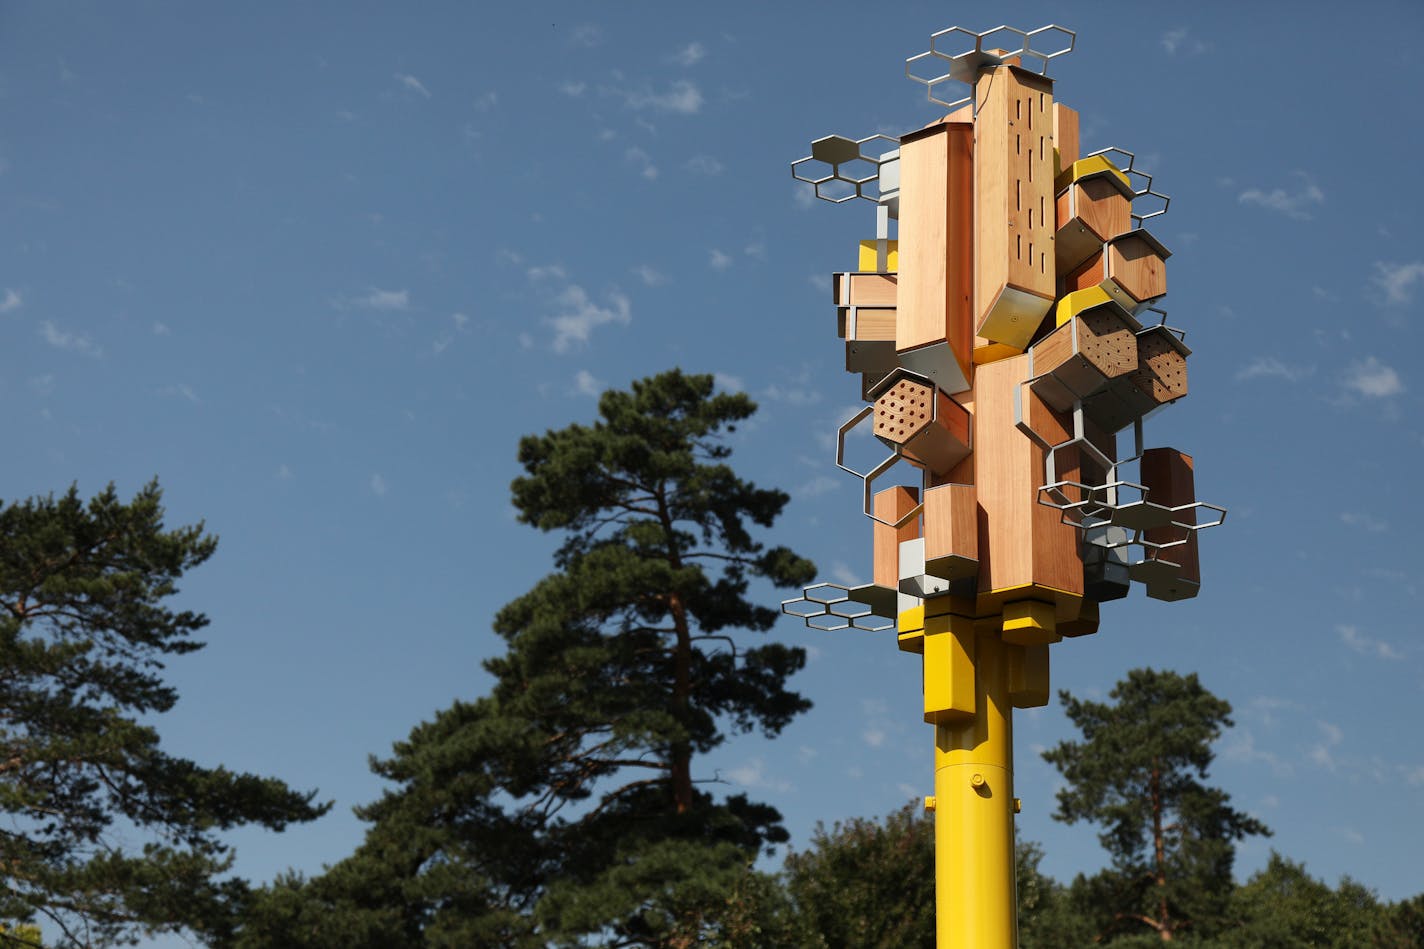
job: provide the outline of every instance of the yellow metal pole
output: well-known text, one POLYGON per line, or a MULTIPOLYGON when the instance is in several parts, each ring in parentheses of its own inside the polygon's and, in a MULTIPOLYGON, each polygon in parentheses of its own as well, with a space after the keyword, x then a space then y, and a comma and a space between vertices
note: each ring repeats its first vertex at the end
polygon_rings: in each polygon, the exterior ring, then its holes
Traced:
POLYGON ((1002 620, 977 625, 975 649, 975 715, 936 725, 935 780, 935 838, 937 949, 1015 949, 1017 941, 1013 815, 1015 811, 1012 766, 1012 726, 1007 649, 1001 638, 1002 620))

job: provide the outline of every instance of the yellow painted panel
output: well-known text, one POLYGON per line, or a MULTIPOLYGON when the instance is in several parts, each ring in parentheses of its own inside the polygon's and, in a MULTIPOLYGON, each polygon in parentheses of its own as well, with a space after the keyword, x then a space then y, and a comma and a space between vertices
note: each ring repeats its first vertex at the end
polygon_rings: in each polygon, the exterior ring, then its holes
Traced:
POLYGON ((970 618, 947 615, 926 619, 923 665, 925 721, 937 724, 955 718, 975 715, 974 621, 970 618))
MULTIPOLYGON (((877 240, 864 240, 859 242, 858 261, 858 270, 873 272, 877 270, 877 240)), ((899 266, 898 240, 888 240, 887 272, 898 272, 899 266)))
POLYGON ((1102 155, 1096 155, 1076 161, 1058 176, 1054 184, 1055 191, 1061 191, 1075 181, 1093 175, 1107 174, 1128 197, 1132 196, 1131 182, 1127 175, 1121 171, 1108 159, 1102 155))
POLYGON ((1015 708, 1041 707, 1047 705, 1049 698, 1050 679, 1049 670, 1049 646, 1045 644, 1007 647, 1010 700, 1015 708))
POLYGON ((1045 644, 1058 641, 1061 637, 1056 633, 1056 604, 1031 600, 1022 600, 1004 604, 1003 611, 1002 636, 1006 643, 1023 646, 1045 644))

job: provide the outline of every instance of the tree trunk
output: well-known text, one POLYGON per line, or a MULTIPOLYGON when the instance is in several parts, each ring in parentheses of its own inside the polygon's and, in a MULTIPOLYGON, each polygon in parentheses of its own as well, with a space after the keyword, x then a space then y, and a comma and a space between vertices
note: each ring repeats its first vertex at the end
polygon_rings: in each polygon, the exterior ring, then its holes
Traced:
POLYGON ((1151 798, 1155 855, 1155 884, 1158 889, 1158 930, 1162 941, 1171 941, 1173 937, 1172 928, 1170 924, 1166 888, 1165 847, 1160 769, 1158 763, 1154 761, 1149 790, 1151 798))
MULTIPOLYGON (((692 645, 686 610, 679 595, 671 594, 670 606, 677 639, 674 655, 673 707, 678 721, 686 723, 690 701, 692 645)), ((677 813, 682 814, 690 810, 694 801, 691 774, 691 746, 688 740, 673 742, 671 749, 671 777, 674 800, 677 813)))

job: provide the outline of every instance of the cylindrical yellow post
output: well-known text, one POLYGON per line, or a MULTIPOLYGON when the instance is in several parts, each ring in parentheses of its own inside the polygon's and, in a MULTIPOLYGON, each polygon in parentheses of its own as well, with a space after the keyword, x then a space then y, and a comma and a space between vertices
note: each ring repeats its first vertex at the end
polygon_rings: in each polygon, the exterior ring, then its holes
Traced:
POLYGON ((1017 949, 1014 843, 1014 800, 1012 770, 1012 708, 1010 703, 1008 662, 998 623, 981 626, 975 637, 975 716, 936 726, 935 809, 936 911, 938 949, 1017 949))

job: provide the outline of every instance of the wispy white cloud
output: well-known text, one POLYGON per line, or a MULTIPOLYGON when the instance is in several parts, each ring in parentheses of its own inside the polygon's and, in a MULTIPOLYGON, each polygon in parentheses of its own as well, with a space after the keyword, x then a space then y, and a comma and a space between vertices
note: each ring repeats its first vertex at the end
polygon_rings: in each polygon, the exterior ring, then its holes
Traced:
POLYGON ((816 198, 813 186, 798 182, 793 186, 792 195, 793 204, 799 209, 806 210, 814 206, 816 198))
POLYGON ((555 303, 561 312, 549 320, 554 329, 553 349, 563 354, 578 346, 588 345, 595 328, 611 324, 627 325, 631 319, 631 304, 627 297, 616 291, 608 292, 604 305, 596 304, 584 288, 571 283, 556 296, 555 303))
POLYGON ((1253 205, 1275 211, 1297 220, 1306 220, 1311 218, 1311 211, 1325 202, 1325 194, 1306 172, 1296 172, 1297 177, 1301 178, 1299 190, 1291 191, 1279 187, 1266 191, 1255 187, 1239 193, 1238 199, 1241 204, 1253 205))
POLYGON ((1343 644, 1360 654, 1388 660, 1400 660, 1404 658, 1403 654, 1390 643, 1367 636, 1353 625, 1340 625, 1335 628, 1343 644))
POLYGON ((1192 36, 1188 28, 1184 27, 1178 27, 1163 34, 1160 40, 1162 46, 1168 55, 1176 56, 1179 52, 1184 55, 1193 55, 1203 53, 1209 48, 1207 44, 1192 36))
POLYGON ((1424 283, 1424 260, 1405 263, 1379 262, 1374 263, 1375 273, 1372 278, 1373 285, 1383 293, 1384 303, 1391 305, 1405 305, 1412 302, 1416 285, 1424 283))
POLYGON ((171 335, 171 330, 166 324, 160 321, 154 321, 151 326, 151 332, 156 336, 166 336, 171 335))
POLYGON ((745 386, 741 377, 721 372, 714 372, 714 384, 728 392, 741 392, 745 391, 745 386))
POLYGON ((293 473, 290 467, 285 463, 280 463, 274 475, 279 480, 291 480, 293 477, 293 473))
POLYGON ((1337 766, 1333 754, 1333 750, 1343 742, 1343 732, 1341 728, 1334 724, 1322 720, 1317 722, 1321 735, 1321 740, 1308 751, 1308 758, 1314 764, 1333 772, 1337 766))
POLYGON ((1225 759, 1251 765, 1265 763, 1277 777, 1288 777, 1294 772, 1293 767, 1276 753, 1257 747, 1254 736, 1250 729, 1239 725, 1228 734, 1223 745, 1222 754, 1225 759))
POLYGON ((1361 528, 1369 532, 1378 533, 1387 531, 1388 527, 1387 523, 1370 515, 1362 513, 1342 512, 1339 519, 1348 526, 1361 528))
POLYGON ((580 81, 565 81, 558 84, 556 88, 563 94, 572 98, 578 98, 584 95, 588 87, 586 82, 580 81))
POLYGON ((0 301, 0 313, 8 313, 19 309, 23 304, 23 298, 20 293, 10 288, 5 288, 3 297, 0 301))
POLYGON ((794 493, 798 499, 807 499, 817 497, 832 492, 840 486, 840 481, 828 475, 822 474, 814 477, 809 481, 799 486, 794 493))
POLYGON ((30 386, 38 395, 47 396, 53 393, 54 389, 54 378, 53 374, 44 374, 32 377, 28 380, 30 386))
POLYGON ((1382 363, 1375 356, 1370 356, 1362 361, 1355 361, 1346 369, 1343 379, 1343 386, 1349 391, 1362 396, 1373 398, 1387 398, 1402 394, 1405 388, 1397 372, 1391 367, 1382 363))
POLYGON ((481 112, 487 112, 495 108, 498 104, 498 93, 492 90, 489 90, 476 97, 473 103, 474 110, 481 112))
POLYGON ((372 493, 379 497, 385 496, 388 490, 387 484, 383 476, 379 473, 373 473, 370 478, 369 482, 369 486, 372 493))
POLYGON ((784 779, 767 775, 765 761, 760 757, 756 757, 728 771, 727 776, 734 783, 750 789, 764 789, 785 792, 792 790, 792 785, 784 779))
MULTIPOLYGON (((552 348, 558 353, 565 353, 589 343, 594 331, 600 327, 612 324, 627 325, 631 320, 631 303, 628 297, 615 287, 605 291, 599 301, 582 286, 570 281, 568 273, 562 265, 555 263, 525 266, 526 276, 554 314, 543 320, 553 328, 552 348)), ((524 266, 523 256, 505 249, 500 254, 501 261, 524 266)), ((532 348, 536 342, 528 333, 520 333, 519 340, 523 347, 532 348)))
POLYGON ((433 354, 438 355, 446 351, 453 343, 458 336, 467 332, 470 320, 466 314, 457 312, 451 315, 451 324, 450 328, 440 333, 432 343, 433 354))
POLYGON ((862 580, 847 564, 841 561, 836 561, 830 566, 828 574, 832 580, 847 586, 854 586, 860 584, 862 580))
POLYGON ((575 375, 574 382, 575 391, 581 395, 596 397, 600 395, 604 389, 604 383, 597 379, 587 370, 579 369, 575 375))
POLYGON ((675 52, 669 58, 671 62, 683 67, 691 67, 704 59, 707 55, 705 47, 699 42, 693 41, 675 52))
POLYGON ((569 35, 571 45, 586 48, 592 48, 602 44, 604 37, 604 32, 601 27, 594 24, 582 24, 574 28, 569 35))
POLYGON ((723 164, 713 156, 707 155, 696 155, 685 162, 684 167, 693 174, 712 176, 720 175, 724 170, 723 164))
POLYGON ((652 181, 658 177, 659 171, 648 153, 640 147, 629 147, 625 152, 625 160, 640 167, 640 175, 652 181))
POLYGON ((655 90, 649 86, 618 90, 628 107, 638 111, 650 110, 657 112, 689 115, 699 112, 704 101, 701 91, 695 83, 687 80, 677 80, 660 90, 655 90))
POLYGON ((873 748, 880 748, 884 743, 886 738, 886 734, 883 730, 873 727, 869 727, 862 730, 861 736, 866 745, 873 748))
POLYGON ((408 74, 397 72, 392 77, 406 90, 417 94, 427 99, 431 97, 431 93, 423 83, 415 76, 408 74))
POLYGON ((641 264, 631 269, 632 271, 646 286, 659 286, 665 284, 669 281, 668 277, 648 264, 641 264))
POLYGON ((198 397, 192 387, 184 383, 169 385, 160 389, 160 395, 172 398, 181 398, 193 404, 199 404, 201 400, 198 397))
POLYGON ((709 266, 713 269, 719 271, 723 271, 729 268, 733 262, 733 258, 729 255, 716 248, 712 248, 709 253, 709 266))
POLYGON ((530 266, 526 272, 530 280, 537 283, 546 281, 566 279, 566 271, 561 265, 555 264, 530 266))
POLYGON ((1287 365, 1273 356, 1258 356, 1238 370, 1235 377, 1238 382, 1254 379, 1279 379, 1289 382, 1298 382, 1313 374, 1313 367, 1307 367, 1287 365))
POLYGON ((40 323, 38 328, 41 338, 53 347, 95 357, 102 357, 103 349, 86 333, 62 330, 51 321, 45 320, 40 323))
POLYGON ((353 298, 349 302, 355 306, 384 311, 402 311, 408 309, 410 300, 409 291, 404 289, 400 290, 386 290, 372 287, 365 295, 353 298))

